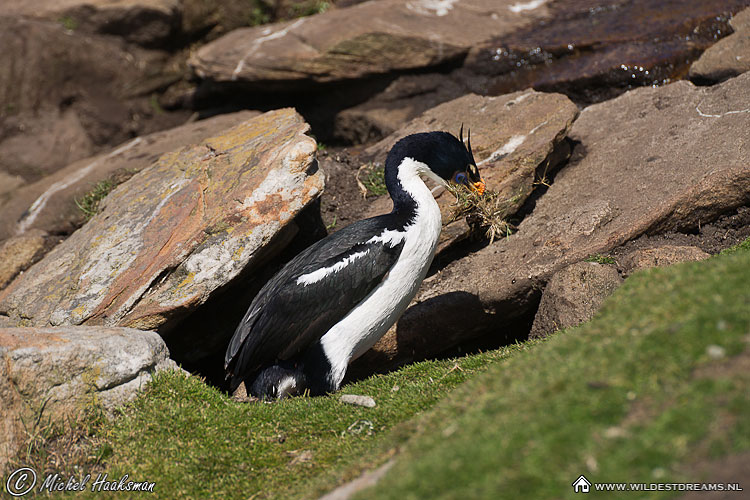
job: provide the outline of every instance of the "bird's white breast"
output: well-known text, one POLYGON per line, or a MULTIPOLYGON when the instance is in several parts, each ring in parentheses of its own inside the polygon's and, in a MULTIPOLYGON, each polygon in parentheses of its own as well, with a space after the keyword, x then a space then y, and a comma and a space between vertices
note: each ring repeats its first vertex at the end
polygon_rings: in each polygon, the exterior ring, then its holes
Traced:
POLYGON ((322 347, 333 368, 332 381, 337 387, 343 378, 348 364, 369 349, 399 318, 417 292, 431 264, 442 226, 440 210, 431 192, 418 175, 426 171, 426 165, 406 157, 400 166, 398 176, 403 188, 415 201, 417 206, 415 219, 401 231, 388 230, 375 237, 385 241, 405 242, 399 258, 380 284, 347 315, 321 338, 322 347))

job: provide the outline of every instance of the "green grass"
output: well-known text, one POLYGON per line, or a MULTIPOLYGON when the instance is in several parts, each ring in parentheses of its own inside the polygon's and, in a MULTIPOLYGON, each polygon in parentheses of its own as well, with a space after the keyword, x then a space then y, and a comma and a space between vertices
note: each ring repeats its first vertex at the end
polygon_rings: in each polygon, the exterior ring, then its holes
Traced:
POLYGON ((77 198, 74 200, 76 205, 84 215, 87 222, 90 219, 99 212, 99 204, 117 185, 110 179, 106 179, 101 181, 100 181, 87 193, 80 199, 77 198))
POLYGON ((610 256, 607 256, 599 254, 594 254, 584 259, 587 262, 592 262, 602 264, 617 264, 614 258, 610 256))
MULTIPOLYGON (((750 372, 741 369, 750 354, 750 253, 745 242, 733 252, 704 261, 635 273, 610 297, 594 320, 541 341, 525 343, 459 359, 416 363, 391 374, 378 376, 344 387, 341 392, 371 395, 378 403, 373 409, 343 405, 336 395, 314 398, 296 398, 276 403, 238 403, 196 378, 170 372, 159 374, 147 390, 115 418, 99 426, 90 441, 96 447, 89 454, 111 478, 129 474, 132 480, 156 482, 155 498, 313 498, 395 456, 396 464, 377 487, 360 493, 358 499, 576 498, 570 483, 583 473, 593 482, 660 482, 712 480, 698 475, 695 463, 750 450, 750 372)), ((606 498, 664 498, 669 492, 608 493, 606 498)))
MULTIPOLYGON (((417 427, 422 430, 411 439, 390 473, 376 487, 358 495, 358 499, 461 498, 577 498, 570 484, 582 473, 592 482, 699 482, 696 463, 750 450, 750 373, 739 368, 749 354, 750 328, 750 253, 741 251, 706 261, 636 273, 612 296, 592 322, 552 337, 548 342, 520 356, 495 364, 488 372, 467 382, 422 419, 417 427), (726 354, 723 360, 712 359, 709 346, 720 346, 726 354)), ((662 498, 675 495, 667 492, 640 492, 638 498, 662 498)), ((592 493, 590 497, 629 498, 633 493, 592 493)))
POLYGON ((384 167, 370 164, 362 169, 363 177, 361 180, 358 172, 357 179, 366 189, 368 193, 377 196, 387 194, 387 189, 384 176, 384 167))
POLYGON ((412 434, 408 421, 433 405, 449 391, 473 375, 485 370, 489 364, 530 348, 531 344, 513 346, 456 360, 417 363, 390 375, 376 376, 344 388, 341 392, 372 395, 378 403, 373 409, 341 404, 337 394, 325 397, 290 399, 273 404, 259 403, 238 403, 196 378, 169 372, 158 375, 146 392, 120 416, 97 433, 101 443, 115 451, 105 469, 111 477, 127 474, 138 480, 156 481, 157 498, 315 498, 345 478, 352 478, 389 455, 394 445, 412 434), (310 460, 300 460, 306 453, 311 452, 310 460))

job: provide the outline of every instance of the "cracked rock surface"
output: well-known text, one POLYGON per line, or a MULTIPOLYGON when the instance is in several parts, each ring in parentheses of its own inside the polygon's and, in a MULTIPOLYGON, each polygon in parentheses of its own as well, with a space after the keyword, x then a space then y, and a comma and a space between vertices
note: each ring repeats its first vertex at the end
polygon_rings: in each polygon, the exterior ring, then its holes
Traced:
POLYGON ((207 300, 211 293, 254 265, 259 256, 273 255, 273 248, 288 241, 285 231, 296 214, 319 195, 323 188, 323 178, 315 160, 316 142, 306 134, 309 127, 295 111, 287 108, 270 112, 245 122, 219 135, 161 156, 154 164, 115 189, 105 200, 103 211, 0 293, 0 311, 7 326, 104 325, 154 329, 180 317, 207 300))

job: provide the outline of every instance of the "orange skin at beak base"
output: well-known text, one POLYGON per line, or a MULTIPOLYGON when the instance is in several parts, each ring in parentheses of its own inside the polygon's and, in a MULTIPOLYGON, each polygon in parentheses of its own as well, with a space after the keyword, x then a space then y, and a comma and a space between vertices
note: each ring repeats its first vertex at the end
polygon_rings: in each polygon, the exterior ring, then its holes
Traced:
POLYGON ((485 190, 485 185, 484 181, 480 179, 479 181, 474 183, 471 185, 474 190, 481 196, 484 194, 485 190))

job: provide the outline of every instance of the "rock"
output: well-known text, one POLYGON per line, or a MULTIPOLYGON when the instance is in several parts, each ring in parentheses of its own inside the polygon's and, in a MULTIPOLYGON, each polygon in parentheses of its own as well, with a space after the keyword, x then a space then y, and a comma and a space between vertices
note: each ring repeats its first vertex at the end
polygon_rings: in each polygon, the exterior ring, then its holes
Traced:
POLYGON ((348 404, 365 407, 372 408, 376 406, 376 402, 372 397, 368 396, 347 394, 342 394, 339 398, 341 402, 348 404))
MULTIPOLYGON (((550 161, 555 150, 566 146, 563 141, 578 113, 577 107, 563 95, 542 93, 528 90, 498 97, 486 97, 470 94, 430 109, 398 131, 365 150, 363 157, 383 162, 389 149, 401 138, 412 133, 434 130, 447 130, 457 135, 462 122, 466 132, 471 128, 471 143, 475 159, 488 189, 499 192, 500 199, 508 200, 508 213, 513 214, 521 207, 545 173, 553 171, 560 158, 550 161)), ((445 228, 440 241, 439 250, 466 235, 468 228, 464 221, 458 221, 445 228)), ((449 192, 442 191, 436 196, 446 223, 450 220, 454 198, 449 192)), ((390 210, 390 199, 384 196, 372 206, 370 216, 390 210)))
POLYGON ((305 134, 310 127, 291 108, 268 112, 198 144, 162 155, 154 164, 115 189, 104 201, 102 211, 0 293, 0 312, 12 323, 34 326, 85 325, 126 326, 167 331, 175 321, 208 299, 209 295, 238 276, 241 271, 250 272, 286 244, 291 236, 285 231, 296 214, 319 195, 324 186, 314 158, 317 142, 305 134))
POLYGON ((557 330, 575 326, 591 319, 600 308, 605 300, 619 287, 623 280, 614 267, 591 262, 580 262, 564 268, 554 274, 545 287, 530 333, 528 338, 542 338, 557 330))
POLYGON ((748 6, 746 0, 682 0, 679 9, 668 9, 662 4, 644 0, 634 0, 606 6, 594 1, 562 0, 549 3, 549 19, 542 19, 508 34, 503 34, 473 46, 465 61, 462 71, 468 73, 467 82, 491 95, 500 95, 522 88, 532 87, 537 90, 562 92, 578 103, 590 104, 612 98, 629 89, 639 86, 661 85, 684 77, 690 63, 728 30, 727 19, 730 14, 748 6))
POLYGON ((32 182, 78 159, 88 157, 103 148, 123 142, 157 124, 165 128, 185 118, 185 113, 156 113, 147 96, 164 82, 165 55, 132 47, 125 47, 121 41, 110 37, 68 32, 59 24, 15 17, 0 17, 0 111, 0 171, 20 176, 27 182, 32 182))
POLYGON ((41 259, 42 255, 52 246, 52 244, 44 231, 38 230, 32 230, 23 235, 13 237, 0 244, 0 289, 2 289, 14 278, 21 272, 27 269, 34 263, 41 259))
POLYGON ((146 46, 162 45, 175 35, 180 26, 181 4, 180 0, 37 0, 20 2, 6 2, 0 6, 0 16, 22 16, 39 18, 59 23, 70 31, 118 35, 131 42, 146 46))
POLYGON ((409 121, 424 112, 442 103, 459 97, 469 92, 462 86, 445 75, 437 73, 430 74, 404 75, 394 80, 386 88, 363 103, 344 110, 336 115, 333 132, 334 138, 339 141, 356 144, 369 143, 383 138, 395 132, 409 121))
POLYGON ((0 171, 0 205, 13 194, 13 192, 25 183, 22 177, 18 175, 11 175, 4 172, 0 171))
POLYGON ((691 65, 689 73, 690 79, 697 82, 718 82, 733 77, 750 70, 750 7, 733 16, 729 23, 734 30, 734 33, 720 40, 714 45, 706 50, 697 61, 691 65))
POLYGON ((0 397, 3 409, 0 437, 0 472, 22 446, 26 438, 25 430, 32 432, 51 423, 75 422, 87 409, 99 404, 108 412, 133 398, 138 390, 144 387, 155 372, 165 369, 178 369, 175 363, 169 359, 169 352, 157 333, 124 328, 80 327, 59 328, 0 328, 0 397))
POLYGON ((359 477, 340 486, 330 492, 319 498, 319 500, 349 500, 357 493, 368 488, 375 486, 380 479, 392 468, 396 461, 392 458, 387 462, 375 469, 364 472, 359 477))
POLYGON ((683 262, 704 260, 711 255, 694 246, 686 246, 664 245, 658 247, 641 249, 637 249, 625 255, 619 260, 624 274, 628 275, 638 270, 650 268, 667 266, 683 262))
POLYGON ((171 129, 147 135, 130 140, 109 151, 77 161, 38 181, 18 189, 0 209, 5 216, 0 220, 0 240, 16 234, 22 234, 32 228, 40 228, 52 234, 69 234, 85 221, 85 215, 76 205, 75 201, 83 198, 98 182, 120 177, 129 177, 153 163, 160 155, 186 144, 198 143, 204 139, 260 114, 255 111, 242 111, 190 123, 171 129))
POLYGON ((239 81, 260 88, 273 81, 275 90, 282 84, 289 88, 305 90, 311 82, 320 83, 348 80, 403 70, 436 66, 460 60, 472 46, 493 36, 502 36, 545 15, 546 7, 515 13, 511 8, 515 1, 465 0, 460 2, 452 1, 417 0, 406 2, 395 0, 379 0, 362 3, 351 7, 331 10, 319 15, 271 25, 238 29, 201 48, 188 61, 199 77, 220 82, 239 81))
POLYGON ((489 332, 514 337, 524 332, 511 330, 514 320, 523 322, 539 298, 539 289, 556 271, 596 253, 604 253, 642 234, 655 234, 669 230, 688 231, 750 202, 749 131, 750 73, 746 73, 714 87, 696 87, 684 81, 659 88, 638 88, 612 100, 585 108, 571 129, 570 137, 579 142, 568 165, 559 172, 549 190, 538 199, 532 213, 519 225, 518 232, 443 268, 424 283, 413 305, 377 345, 360 360, 361 366, 383 368, 434 355, 458 343, 489 332))

